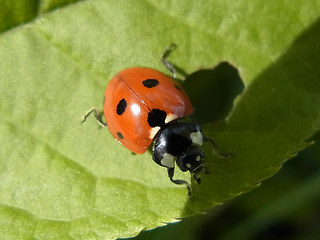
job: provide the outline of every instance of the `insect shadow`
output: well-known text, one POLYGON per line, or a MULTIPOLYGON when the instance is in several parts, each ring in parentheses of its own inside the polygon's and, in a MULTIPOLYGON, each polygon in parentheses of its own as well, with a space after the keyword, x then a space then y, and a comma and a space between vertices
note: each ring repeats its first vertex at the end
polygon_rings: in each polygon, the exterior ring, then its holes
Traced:
POLYGON ((235 98, 242 93, 244 89, 244 85, 236 68, 227 62, 222 62, 212 69, 202 69, 197 71, 186 77, 185 81, 183 82, 183 86, 189 97, 193 105, 194 110, 194 114, 190 116, 192 120, 201 124, 224 120, 229 114, 232 109, 235 98))
MULTIPOLYGON (((191 120, 200 124, 204 124, 217 121, 223 121, 229 114, 232 109, 235 98, 243 92, 244 86, 237 69, 228 62, 222 62, 212 69, 200 69, 187 76, 186 72, 178 66, 174 65, 174 67, 180 75, 186 76, 185 81, 179 81, 189 97, 193 105, 194 113, 189 118, 191 120)), ((153 153, 152 149, 153 145, 152 143, 148 150, 151 155, 153 153)))

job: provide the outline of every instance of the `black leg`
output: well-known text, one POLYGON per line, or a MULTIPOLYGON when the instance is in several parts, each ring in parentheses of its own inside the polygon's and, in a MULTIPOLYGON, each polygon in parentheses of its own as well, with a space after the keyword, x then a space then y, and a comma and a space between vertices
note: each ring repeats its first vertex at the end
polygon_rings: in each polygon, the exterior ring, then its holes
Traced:
POLYGON ((210 138, 204 136, 204 141, 206 142, 210 142, 211 144, 214 155, 215 155, 220 158, 226 158, 230 156, 231 155, 233 154, 227 153, 221 153, 218 151, 218 147, 216 143, 217 142, 212 141, 214 140, 210 138))
POLYGON ((92 112, 93 112, 96 119, 99 124, 104 127, 107 126, 106 123, 103 122, 101 115, 103 113, 100 113, 98 109, 94 107, 89 111, 89 112, 85 114, 81 123, 83 124, 87 119, 92 112))
POLYGON ((201 183, 201 178, 197 177, 194 173, 193 176, 196 182, 200 185, 201 183))
POLYGON ((172 50, 176 48, 176 44, 173 43, 168 47, 167 48, 163 54, 162 59, 161 57, 161 61, 164 65, 172 74, 172 78, 175 79, 176 75, 176 71, 174 67, 171 62, 167 61, 167 57, 168 57, 172 50))
POLYGON ((209 174, 210 172, 205 165, 204 167, 203 165, 204 172, 205 174, 209 174))
POLYGON ((178 184, 180 185, 185 184, 187 188, 189 197, 191 196, 191 188, 188 182, 184 180, 174 179, 173 180, 174 172, 174 168, 168 168, 168 175, 170 179, 173 183, 178 184))

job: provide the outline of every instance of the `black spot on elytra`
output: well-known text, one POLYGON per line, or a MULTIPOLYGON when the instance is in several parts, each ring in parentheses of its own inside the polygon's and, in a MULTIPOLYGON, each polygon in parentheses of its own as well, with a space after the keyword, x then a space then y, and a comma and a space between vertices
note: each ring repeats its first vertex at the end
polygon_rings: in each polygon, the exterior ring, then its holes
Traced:
POLYGON ((118 115, 122 115, 124 112, 127 106, 127 103, 125 99, 124 98, 120 100, 117 106, 117 107, 116 111, 118 115))
POLYGON ((119 139, 123 139, 124 138, 121 132, 117 132, 117 135, 119 139))
POLYGON ((159 83, 159 81, 155 79, 149 79, 145 80, 142 82, 144 86, 148 88, 152 88, 158 85, 159 83))
POLYGON ((148 123, 150 127, 155 127, 157 126, 161 127, 165 125, 165 120, 167 115, 166 112, 158 109, 151 109, 153 110, 148 113, 148 123))

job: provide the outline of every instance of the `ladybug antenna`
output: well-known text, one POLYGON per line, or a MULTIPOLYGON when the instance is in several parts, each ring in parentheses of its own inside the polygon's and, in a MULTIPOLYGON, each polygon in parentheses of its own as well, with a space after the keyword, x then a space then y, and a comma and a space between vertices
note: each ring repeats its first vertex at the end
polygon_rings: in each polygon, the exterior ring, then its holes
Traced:
POLYGON ((175 49, 178 46, 174 43, 171 43, 166 49, 163 54, 161 60, 161 61, 164 65, 172 74, 172 78, 175 79, 176 77, 176 71, 172 63, 168 61, 167 60, 168 56, 170 55, 171 51, 175 49))

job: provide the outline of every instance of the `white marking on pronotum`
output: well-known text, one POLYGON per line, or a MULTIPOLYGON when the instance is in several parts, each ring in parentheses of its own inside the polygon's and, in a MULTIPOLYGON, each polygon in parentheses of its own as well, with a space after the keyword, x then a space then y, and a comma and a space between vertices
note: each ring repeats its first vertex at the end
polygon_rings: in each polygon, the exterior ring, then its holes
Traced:
POLYGON ((187 168, 191 168, 191 164, 189 163, 186 164, 187 168))
POLYGON ((171 122, 172 121, 178 118, 178 116, 173 114, 168 114, 165 119, 165 123, 171 122))
POLYGON ((199 131, 195 132, 192 132, 190 135, 190 139, 191 137, 192 142, 198 145, 202 145, 203 141, 203 136, 201 132, 199 131))
POLYGON ((151 128, 150 134, 149 137, 151 139, 153 139, 156 134, 160 129, 160 127, 158 126, 156 127, 151 128))
POLYGON ((163 158, 161 160, 161 165, 166 166, 164 167, 172 168, 174 167, 174 163, 175 157, 172 155, 168 153, 164 153, 166 154, 163 154, 163 158))
POLYGON ((197 162, 198 160, 198 163, 201 159, 202 158, 198 155, 196 159, 197 162))

